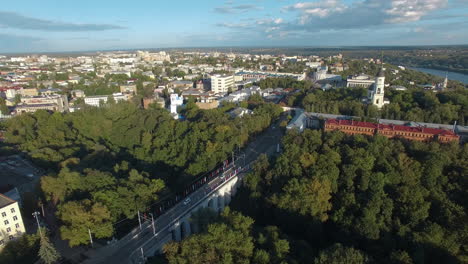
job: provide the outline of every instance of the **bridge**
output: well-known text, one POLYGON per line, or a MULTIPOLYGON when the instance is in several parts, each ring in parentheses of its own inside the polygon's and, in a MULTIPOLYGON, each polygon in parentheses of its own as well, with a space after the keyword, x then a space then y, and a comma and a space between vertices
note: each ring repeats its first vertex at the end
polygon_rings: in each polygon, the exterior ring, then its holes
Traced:
MULTIPOLYGON (((221 175, 202 188, 188 196, 190 203, 181 202, 168 212, 167 216, 163 218, 157 218, 163 220, 172 219, 166 226, 161 226, 161 229, 153 229, 152 223, 148 222, 147 229, 149 233, 153 232, 151 237, 137 249, 132 252, 129 259, 133 263, 144 263, 145 256, 152 256, 158 253, 162 253, 162 247, 167 243, 171 241, 179 241, 193 233, 197 233, 199 228, 196 223, 191 221, 191 214, 202 208, 210 208, 216 212, 220 212, 231 202, 231 197, 235 195, 238 188, 245 173, 247 167, 233 167, 221 175)), ((155 221, 155 225, 162 224, 166 224, 155 221)))
POLYGON ((166 207, 155 208, 154 214, 149 214, 144 218, 140 216, 141 224, 120 240, 104 247, 87 252, 88 259, 83 262, 88 264, 107 263, 126 263, 130 264, 145 263, 145 259, 160 252, 165 244, 171 241, 179 241, 191 234, 198 232, 199 227, 191 220, 191 214, 202 208, 210 208, 217 212, 222 211, 225 206, 229 204, 237 189, 240 185, 245 174, 249 170, 252 163, 262 154, 274 155, 277 151, 283 132, 278 126, 285 116, 283 117, 261 134, 256 137, 255 141, 248 144, 243 153, 237 155, 237 159, 230 164, 223 166, 206 177, 199 179, 184 192, 184 196, 176 197, 174 202, 166 207))

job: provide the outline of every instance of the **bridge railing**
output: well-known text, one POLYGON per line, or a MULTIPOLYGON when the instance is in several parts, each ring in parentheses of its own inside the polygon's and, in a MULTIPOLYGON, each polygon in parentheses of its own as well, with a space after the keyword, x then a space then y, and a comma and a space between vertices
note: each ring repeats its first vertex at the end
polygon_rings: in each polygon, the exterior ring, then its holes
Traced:
POLYGON ((190 206, 180 214, 176 217, 172 219, 173 220, 154 235, 154 236, 149 239, 137 249, 136 249, 130 254, 129 258, 132 263, 143 263, 140 255, 142 251, 147 245, 153 241, 157 243, 158 236, 176 223, 194 208, 200 204, 205 201, 206 198, 210 196, 224 186, 229 181, 236 176, 243 177, 243 175, 251 169, 253 162, 250 162, 243 167, 239 167, 235 170, 224 175, 223 174, 224 179, 220 183, 210 190, 210 192, 206 193, 203 198, 197 201, 190 206))

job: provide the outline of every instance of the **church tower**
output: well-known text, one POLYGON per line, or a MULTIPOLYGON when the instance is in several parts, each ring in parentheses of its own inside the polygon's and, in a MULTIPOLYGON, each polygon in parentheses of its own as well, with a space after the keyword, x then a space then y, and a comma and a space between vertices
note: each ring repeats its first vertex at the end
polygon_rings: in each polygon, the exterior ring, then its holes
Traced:
POLYGON ((385 75, 383 69, 384 68, 381 68, 375 79, 375 84, 373 85, 373 89, 371 92, 369 100, 372 104, 377 106, 380 110, 384 104, 384 93, 385 79, 385 75))
POLYGON ((448 73, 447 71, 446 76, 443 83, 443 90, 446 90, 447 89, 448 81, 448 73))

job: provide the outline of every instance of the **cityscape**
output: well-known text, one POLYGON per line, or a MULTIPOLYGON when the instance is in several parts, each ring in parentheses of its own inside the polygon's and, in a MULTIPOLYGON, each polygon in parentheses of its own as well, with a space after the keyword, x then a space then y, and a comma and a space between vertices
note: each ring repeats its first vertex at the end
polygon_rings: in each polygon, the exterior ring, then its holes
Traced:
POLYGON ((0 134, 0 263, 82 263, 167 264, 190 263, 358 263, 468 263, 466 228, 468 187, 468 36, 466 31, 468 3, 456 0, 351 1, 323 0, 306 2, 288 1, 248 1, 160 3, 142 0, 134 7, 120 1, 55 5, 52 1, 24 3, 23 7, 0 8, 0 134))

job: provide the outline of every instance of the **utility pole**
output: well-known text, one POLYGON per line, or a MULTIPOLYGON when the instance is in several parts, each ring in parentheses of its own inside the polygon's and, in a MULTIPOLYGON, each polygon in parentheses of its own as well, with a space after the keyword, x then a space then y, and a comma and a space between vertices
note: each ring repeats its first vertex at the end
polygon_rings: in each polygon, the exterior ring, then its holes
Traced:
POLYGON ((234 153, 234 151, 232 151, 232 155, 233 167, 235 167, 234 153))
POLYGON ((43 216, 45 217, 44 206, 44 205, 41 201, 41 207, 43 216))
POLYGON ((152 213, 149 213, 151 216, 152 227, 153 231, 153 235, 156 236, 155 227, 154 222, 154 218, 152 213))
POLYGON ((91 245, 93 248, 93 241, 91 232, 89 228, 88 227, 88 231, 91 245))
POLYGON ((139 248, 141 249, 142 258, 143 262, 141 263, 145 263, 145 258, 144 254, 143 247, 139 248))
POLYGON ((39 232, 41 237, 42 237, 41 227, 39 221, 39 217, 40 213, 36 211, 33 213, 31 214, 36 218, 39 232))
POLYGON ((141 232, 142 229, 142 223, 141 222, 139 210, 137 211, 139 224, 140 230, 141 232))

